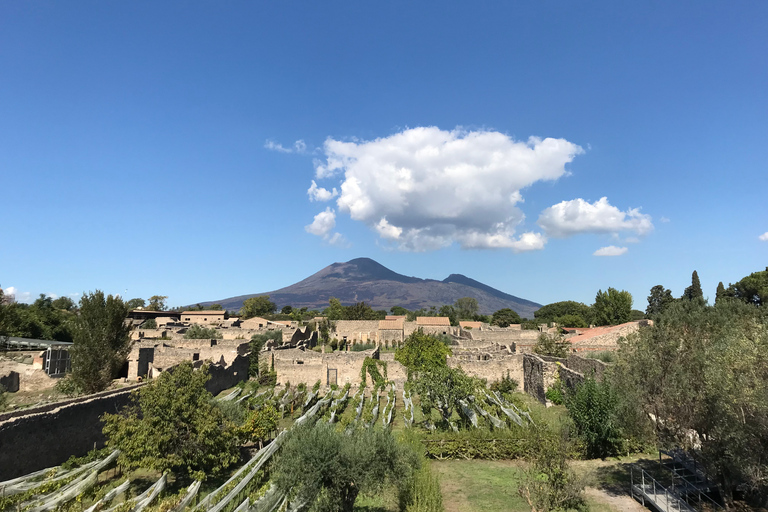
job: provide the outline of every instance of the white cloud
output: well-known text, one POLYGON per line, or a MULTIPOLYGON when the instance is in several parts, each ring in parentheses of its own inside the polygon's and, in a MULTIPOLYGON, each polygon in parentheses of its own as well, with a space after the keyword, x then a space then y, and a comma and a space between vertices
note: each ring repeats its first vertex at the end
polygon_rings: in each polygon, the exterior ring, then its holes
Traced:
POLYGON ((328 201, 337 196, 338 196, 338 190, 335 188, 331 191, 321 187, 318 187, 315 181, 313 179, 310 187, 307 192, 311 201, 328 201))
POLYGON ((625 213, 609 203, 608 198, 604 197, 592 204, 580 198, 559 203, 544 210, 537 221, 548 235, 560 238, 582 233, 617 233, 621 231, 631 231, 639 235, 644 235, 653 230, 653 226, 650 215, 640 213, 640 208, 629 209, 625 213))
POLYGON ((669 223, 670 221, 670 219, 666 217, 662 216, 659 220, 663 223, 669 223))
POLYGON ((516 205, 523 202, 521 191, 536 182, 556 180, 567 173, 565 166, 583 151, 581 147, 563 139, 530 137, 526 142, 516 141, 502 133, 490 131, 441 130, 435 127, 412 128, 377 140, 344 142, 328 138, 324 145, 325 161, 315 161, 316 179, 322 179, 342 175, 338 209, 375 230, 383 239, 390 240, 401 249, 419 251, 435 249, 458 243, 464 248, 507 248, 517 251, 541 249, 547 239, 540 233, 525 233, 518 238, 514 237, 516 228, 525 217, 516 205))
POLYGON ((628 237, 625 239, 625 243, 639 243, 640 241, 640 239, 636 237, 628 237))
POLYGON ((325 211, 318 213, 314 218, 313 222, 305 227, 305 231, 311 234, 321 237, 326 242, 332 245, 342 245, 346 244, 346 241, 340 233, 332 233, 336 223, 335 219, 336 215, 334 210, 329 207, 327 207, 325 211))
POLYGON ((10 286, 3 289, 4 294, 7 298, 14 297, 16 302, 21 303, 25 303, 29 304, 33 302, 32 292, 20 292, 16 287, 10 286))
POLYGON ((307 147, 305 142, 300 139, 295 142, 291 147, 285 147, 280 144, 275 142, 271 140, 266 140, 264 147, 267 149, 284 153, 298 153, 302 154, 307 152, 307 147))
POLYGON ((768 241, 768 232, 765 232, 765 233, 759 236, 758 238, 762 241, 768 241))
POLYGON ((595 256, 619 256, 625 254, 629 249, 626 247, 606 246, 608 247, 603 247, 597 250, 592 254, 595 256))

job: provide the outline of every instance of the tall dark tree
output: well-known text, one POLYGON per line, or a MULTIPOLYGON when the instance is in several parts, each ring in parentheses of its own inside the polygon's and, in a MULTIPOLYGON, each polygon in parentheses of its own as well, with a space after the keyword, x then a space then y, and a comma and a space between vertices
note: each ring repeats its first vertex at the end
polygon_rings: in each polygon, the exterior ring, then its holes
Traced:
POLYGON ((522 321, 520 317, 516 312, 509 308, 505 308, 497 311, 492 315, 491 323, 498 326, 503 327, 507 327, 511 324, 518 324, 522 321))
POLYGON ((765 271, 755 272, 735 283, 730 285, 725 292, 725 296, 733 297, 745 302, 760 306, 768 303, 768 266, 765 271))
POLYGON ((655 317, 663 313, 666 309, 675 299, 673 298, 671 290, 665 288, 661 285, 657 285, 651 288, 650 293, 647 299, 648 301, 648 305, 646 309, 646 315, 649 317, 655 317))
POLYGON ((716 290, 716 294, 715 303, 717 304, 722 298, 726 297, 726 291, 722 282, 723 281, 719 282, 716 290))
POLYGON ((71 350, 72 370, 72 377, 76 385, 85 392, 91 393, 101 391, 107 387, 125 362, 130 349, 130 328, 125 322, 129 309, 119 297, 106 296, 99 290, 93 293, 85 293, 80 301, 79 313, 74 322, 74 344, 71 350))
POLYGON ((620 291, 610 287, 606 292, 599 290, 596 296, 594 305, 592 307, 594 319, 596 325, 616 325, 630 321, 633 299, 630 293, 624 290, 620 291))
POLYGON ((682 298, 683 299, 691 301, 696 300, 704 300, 703 292, 697 272, 694 270, 692 274, 692 282, 691 286, 687 287, 684 292, 682 298))

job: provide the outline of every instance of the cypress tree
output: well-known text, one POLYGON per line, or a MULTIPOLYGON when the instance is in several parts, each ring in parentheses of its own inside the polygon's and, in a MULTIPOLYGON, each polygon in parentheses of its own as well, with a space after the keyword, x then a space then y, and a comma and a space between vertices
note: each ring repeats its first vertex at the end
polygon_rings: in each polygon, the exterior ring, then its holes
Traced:
POLYGON ((716 303, 725 296, 725 290, 724 286, 722 282, 719 282, 716 291, 716 296, 715 303, 716 303))
POLYGON ((690 300, 701 299, 703 300, 703 292, 697 272, 694 270, 692 274, 692 283, 690 287, 686 288, 682 297, 684 299, 690 300))

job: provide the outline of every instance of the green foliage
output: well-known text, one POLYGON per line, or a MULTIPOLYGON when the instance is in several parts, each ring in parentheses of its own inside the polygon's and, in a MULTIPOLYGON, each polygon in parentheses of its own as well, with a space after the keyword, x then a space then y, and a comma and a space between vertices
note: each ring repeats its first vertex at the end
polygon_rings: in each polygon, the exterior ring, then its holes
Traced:
POLYGON ((240 431, 242 439, 258 443, 261 447, 263 442, 267 440, 276 429, 280 416, 277 410, 272 404, 267 404, 257 410, 252 411, 245 422, 240 431))
POLYGON ((499 380, 493 382, 490 386, 490 391, 496 391, 502 394, 512 393, 516 391, 519 385, 518 381, 510 377, 509 369, 506 375, 499 380))
POLYGON ((605 325, 614 325, 629 322, 631 318, 632 305, 633 301, 631 294, 626 291, 620 291, 613 288, 608 288, 607 292, 598 291, 592 309, 595 324, 600 326, 605 325))
POLYGON ((61 468, 65 470, 70 470, 81 466, 88 463, 106 458, 112 450, 107 447, 101 449, 89 451, 86 455, 79 457, 73 455, 68 460, 61 464, 61 468))
POLYGON ((59 379, 55 386, 57 392, 68 397, 74 397, 79 395, 83 393, 83 391, 75 380, 70 373, 63 378, 59 379))
POLYGON ((387 362, 366 357, 362 365, 360 374, 362 385, 365 386, 367 382, 367 376, 369 374, 374 385, 374 391, 385 386, 387 379, 387 362))
POLYGON ((6 390, 4 386, 0 385, 0 412, 4 409, 7 402, 6 390))
POLYGON ((207 328, 198 324, 194 324, 189 327, 184 335, 184 339, 222 339, 223 335, 217 330, 213 328, 207 328))
POLYGON ((327 318, 323 318, 318 325, 318 329, 320 340, 322 344, 328 344, 330 341, 330 336, 332 332, 335 332, 336 326, 335 322, 327 318))
POLYGON ((400 306, 394 306, 389 309, 392 316, 407 316, 409 312, 410 311, 400 306))
POLYGON ((160 377, 134 393, 132 403, 117 414, 106 414, 101 418, 105 425, 103 431, 108 440, 107 446, 122 450, 117 462, 125 469, 147 468, 163 472, 169 470, 180 476, 199 478, 220 473, 238 460, 237 439, 236 433, 226 420, 221 410, 212 403, 212 395, 205 390, 205 383, 209 378, 207 366, 198 371, 193 370, 192 364, 186 361, 171 371, 163 372, 160 377))
MULTIPOLYGON (((691 442, 690 432, 695 431, 700 442, 699 455, 711 474, 717 475, 727 496, 736 491, 755 497, 768 495, 768 481, 757 476, 768 472, 768 390, 768 319, 764 308, 732 300, 721 300, 714 306, 708 306, 702 301, 677 301, 650 327, 644 328, 621 345, 611 378, 620 393, 642 413, 664 420, 656 425, 657 436, 663 445, 689 446, 691 442)), ((636 429, 641 430, 643 423, 632 422, 636 429)), ((623 409, 622 416, 630 409, 623 409)))
POLYGON ((725 291, 725 296, 735 298, 741 301, 758 306, 766 305, 768 302, 768 266, 766 270, 753 273, 730 285, 725 291))
POLYGON ((350 350, 354 352, 366 351, 369 350, 373 349, 377 346, 376 345, 371 343, 358 343, 350 346, 350 350))
POLYGON ((538 330, 539 324, 540 323, 535 320, 531 320, 523 319, 521 323, 521 329, 524 330, 538 330))
POLYGON ((451 350, 441 341, 436 337, 425 333, 420 328, 407 337, 402 347, 398 348, 395 354, 395 360, 401 363, 407 369, 409 380, 414 373, 425 371, 430 371, 436 368, 446 366, 446 358, 451 354, 451 350))
POLYGON ((126 305, 129 310, 129 311, 141 308, 143 308, 146 306, 146 302, 144 299, 138 298, 134 298, 127 301, 126 305))
POLYGON ((578 386, 575 391, 567 394, 565 404, 575 427, 575 433, 584 443, 585 453, 588 458, 603 458, 621 453, 624 447, 623 436, 618 415, 618 395, 608 381, 597 382, 593 377, 589 377, 578 386))
POLYGON ((516 312, 509 308, 504 308, 493 313, 491 321, 491 325, 496 325, 500 327, 507 327, 511 324, 518 324, 522 322, 521 318, 516 312))
POLYGON ((427 415, 432 409, 436 409, 440 412, 441 418, 440 428, 448 429, 452 414, 459 408, 459 401, 468 400, 469 396, 475 394, 480 385, 478 380, 468 376, 461 368, 450 368, 446 365, 434 365, 418 372, 413 384, 413 391, 419 395, 422 409, 427 415))
POLYGON ((606 363, 614 363, 617 359, 616 352, 612 351, 591 351, 578 354, 584 358, 596 359, 606 363))
POLYGON ((343 320, 345 313, 345 309, 337 298, 331 297, 329 300, 329 307, 323 312, 328 319, 333 321, 338 320, 343 320))
POLYGON ((168 296, 162 296, 156 295, 149 298, 149 304, 145 309, 152 311, 165 311, 167 308, 166 300, 168 299, 168 296))
POLYGON ((424 461, 418 470, 416 470, 414 475, 411 494, 412 500, 405 508, 405 512, 443 512, 444 510, 440 482, 437 476, 433 472, 428 462, 424 461))
POLYGON ((157 329, 157 324, 155 319, 154 318, 150 318, 145 321, 141 324, 140 328, 145 329, 157 329))
POLYGON ((277 308, 276 304, 270 301, 268 295, 263 296, 252 297, 245 300, 242 307, 239 312, 240 317, 246 319, 271 314, 275 312, 277 308))
POLYGON ((273 481, 281 491, 294 493, 299 501, 306 501, 314 511, 352 511, 359 492, 373 494, 388 486, 412 482, 413 471, 418 465, 418 458, 413 451, 397 443, 389 430, 373 429, 355 429, 348 435, 335 429, 333 425, 322 422, 313 425, 304 424, 293 429, 290 436, 286 441, 276 462, 273 481))
POLYGON ((582 495, 583 485, 578 479, 568 464, 567 455, 572 449, 572 445, 565 431, 558 436, 550 435, 540 427, 533 427, 535 449, 531 450, 531 463, 518 490, 520 495, 527 501, 533 511, 544 512, 559 510, 565 511, 573 509, 586 511, 587 507, 582 495))
POLYGON ((260 334, 254 334, 251 338, 249 346, 250 353, 249 370, 249 377, 258 377, 260 372, 259 359, 261 352, 268 341, 272 340, 278 343, 282 342, 282 330, 271 330, 266 333, 260 334))
POLYGON ((58 307, 53 299, 42 294, 32 305, 23 304, 14 302, 12 297, 0 296, 0 336, 15 336, 29 338, 70 342, 73 340, 72 323, 75 317, 74 308, 66 308, 58 307))
POLYGON ((716 294, 715 303, 716 303, 726 297, 726 291, 722 281, 720 281, 717 286, 716 290, 716 294))
POLYGON ((359 302, 355 304, 344 308, 343 317, 344 320, 383 320, 386 313, 382 316, 378 313, 372 310, 371 306, 363 302, 359 302))
POLYGON ((565 393, 562 382, 558 373, 555 380, 551 386, 545 391, 545 398, 551 402, 555 405, 562 405, 565 401, 565 393))
POLYGON ((570 342, 559 336, 551 336, 546 333, 541 333, 534 348, 534 352, 541 355, 562 358, 566 358, 570 350, 570 342))
POLYGON ((281 313, 284 314, 288 315, 292 314, 293 309, 292 306, 288 305, 286 305, 281 309, 281 313))
POLYGON ((472 297, 465 297, 455 300, 454 307, 458 318, 464 320, 472 320, 479 311, 479 305, 477 299, 472 297))
POLYGON ((576 315, 562 315, 564 316, 557 317, 553 320, 560 326, 564 327, 581 328, 585 328, 589 326, 582 316, 576 315))
POLYGON ((486 429, 464 429, 457 432, 440 430, 430 434, 424 434, 421 441, 424 447, 425 454, 428 458, 442 460, 446 459, 465 460, 473 459, 496 460, 508 460, 521 458, 527 455, 530 448, 530 443, 522 429, 497 430, 492 432, 486 429))
POLYGON ((93 293, 85 293, 80 301, 79 314, 73 323, 74 344, 70 351, 72 366, 72 378, 76 386, 87 393, 97 392, 105 389, 116 376, 126 359, 131 347, 129 326, 125 322, 128 312, 126 305, 119 297, 106 296, 99 290, 93 293))
POLYGON ((646 310, 646 315, 650 318, 654 318, 663 313, 671 303, 672 304, 675 300, 670 289, 665 289, 661 284, 651 287, 650 294, 647 299, 648 303, 646 310))
POLYGON ((570 325, 556 319, 566 316, 576 316, 581 318, 585 326, 590 324, 592 320, 592 313, 590 307, 582 303, 573 301, 562 301, 545 305, 534 312, 534 316, 538 323, 544 323, 557 322, 562 325, 570 327, 577 327, 577 325, 570 325))
POLYGON ((697 300, 704 300, 703 292, 697 272, 694 270, 692 274, 692 284, 685 289, 681 299, 690 301, 697 300))

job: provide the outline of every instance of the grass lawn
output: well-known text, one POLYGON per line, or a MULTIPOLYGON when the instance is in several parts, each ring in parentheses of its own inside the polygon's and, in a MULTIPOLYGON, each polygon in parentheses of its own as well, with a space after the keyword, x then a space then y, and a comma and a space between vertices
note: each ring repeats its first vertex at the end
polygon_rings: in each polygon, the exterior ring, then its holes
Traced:
MULTIPOLYGON (((518 495, 518 490, 526 463, 522 461, 451 460, 453 461, 432 461, 433 468, 440 478, 446 512, 529 512, 530 508, 526 501, 518 495)), ((573 461, 572 468, 589 488, 585 495, 590 511, 605 512, 632 510, 644 510, 641 506, 632 500, 627 493, 629 483, 628 468, 631 463, 639 463, 649 469, 658 462, 651 453, 616 459, 584 461, 573 461)))

